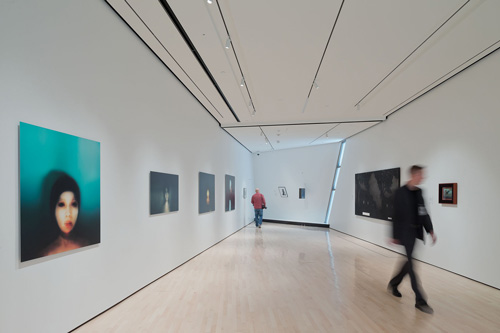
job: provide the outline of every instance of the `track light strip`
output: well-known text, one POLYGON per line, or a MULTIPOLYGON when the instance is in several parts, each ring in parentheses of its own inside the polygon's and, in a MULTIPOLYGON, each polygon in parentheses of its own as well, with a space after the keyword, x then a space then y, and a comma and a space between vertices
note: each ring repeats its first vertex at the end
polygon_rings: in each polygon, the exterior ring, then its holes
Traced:
MULTIPOLYGON (((223 116, 217 109, 204 93, 184 69, 177 61, 167 49, 165 46, 146 23, 138 14, 135 10, 130 4, 127 0, 123 2, 125 2, 129 8, 143 24, 160 45, 163 49, 171 58, 177 65, 191 82, 198 90, 219 115, 223 118, 223 116)), ((150 49, 152 53, 156 55, 158 58, 166 67, 184 86, 193 96, 207 111, 220 125, 220 122, 212 114, 206 107, 183 82, 174 72, 154 50, 148 44, 135 30, 125 19, 120 13, 116 11, 114 7, 108 2, 111 7, 122 19, 130 28, 130 29, 136 33, 137 37, 143 41, 146 46, 150 49)))
POLYGON ((327 42, 322 56, 317 69, 313 80, 313 85, 312 83, 307 97, 308 98, 309 98, 311 94, 313 88, 316 81, 317 76, 321 67, 323 61, 329 46, 334 31, 338 22, 345 0, 343 0, 340 7, 338 12, 333 26, 327 42))
POLYGON ((161 4, 170 18, 180 34, 207 75, 218 92, 233 115, 237 122, 241 122, 240 121, 230 104, 205 63, 187 34, 169 5, 166 0, 159 0, 161 4))
MULTIPOLYGON (((224 25, 228 38, 230 39, 230 34, 221 8, 218 1, 216 1, 220 16, 224 25)), ((244 78, 244 76, 239 59, 235 50, 234 45, 231 40, 231 48, 235 58, 242 78, 244 78)), ((245 88, 250 99, 251 100, 253 100, 249 90, 247 84, 244 84, 245 88)), ((256 111, 255 106, 252 101, 253 115, 255 115, 256 111)))

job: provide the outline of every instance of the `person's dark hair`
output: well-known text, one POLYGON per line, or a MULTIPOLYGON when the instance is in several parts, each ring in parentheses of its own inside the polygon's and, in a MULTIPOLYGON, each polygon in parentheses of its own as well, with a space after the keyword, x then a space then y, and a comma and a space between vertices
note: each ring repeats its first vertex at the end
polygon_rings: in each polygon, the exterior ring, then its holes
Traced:
POLYGON ((80 190, 78 185, 74 179, 68 175, 64 174, 57 179, 54 184, 51 191, 50 198, 50 210, 51 212, 55 209, 56 205, 59 200, 61 193, 68 191, 73 192, 76 201, 80 207, 81 203, 80 198, 80 190))
POLYGON ((410 174, 412 175, 424 169, 424 167, 419 165, 413 165, 410 169, 410 174))

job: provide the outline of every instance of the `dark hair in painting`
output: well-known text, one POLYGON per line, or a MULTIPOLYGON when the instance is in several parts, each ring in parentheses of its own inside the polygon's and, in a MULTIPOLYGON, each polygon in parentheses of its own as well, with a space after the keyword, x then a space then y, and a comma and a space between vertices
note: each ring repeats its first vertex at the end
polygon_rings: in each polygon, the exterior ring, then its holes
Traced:
POLYGON ((60 196, 63 192, 72 192, 79 207, 81 202, 80 199, 80 190, 78 185, 73 178, 66 174, 62 174, 55 182, 52 188, 50 195, 50 210, 51 212, 55 209, 56 205, 59 200, 60 196))

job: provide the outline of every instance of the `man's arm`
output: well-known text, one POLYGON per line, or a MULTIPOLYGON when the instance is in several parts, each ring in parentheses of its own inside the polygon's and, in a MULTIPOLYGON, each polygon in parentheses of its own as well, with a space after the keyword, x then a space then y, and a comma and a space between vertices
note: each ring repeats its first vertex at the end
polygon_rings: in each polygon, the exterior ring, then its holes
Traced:
POLYGON ((430 216, 427 211, 423 197, 422 192, 423 191, 419 191, 419 204, 423 209, 423 215, 420 215, 420 206, 419 209, 419 218, 421 222, 423 227, 428 234, 430 234, 434 245, 437 240, 437 237, 434 232, 433 225, 430 216))

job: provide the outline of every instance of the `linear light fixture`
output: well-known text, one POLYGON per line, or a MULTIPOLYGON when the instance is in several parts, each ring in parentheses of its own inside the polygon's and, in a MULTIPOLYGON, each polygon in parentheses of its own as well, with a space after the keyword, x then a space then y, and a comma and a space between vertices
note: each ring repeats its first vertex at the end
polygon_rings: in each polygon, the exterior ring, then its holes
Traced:
POLYGON ((243 76, 240 83, 241 88, 242 87, 245 85, 245 80, 243 76))
MULTIPOLYGON (((254 115, 255 117, 256 112, 255 107, 254 108, 253 103, 251 99, 250 98, 248 106, 253 109, 251 113, 252 118, 254 115)), ((262 131, 261 134, 262 136, 262 131)))
POLYGON ((226 41, 225 48, 228 49, 230 48, 231 44, 231 40, 229 36, 228 37, 226 41))

